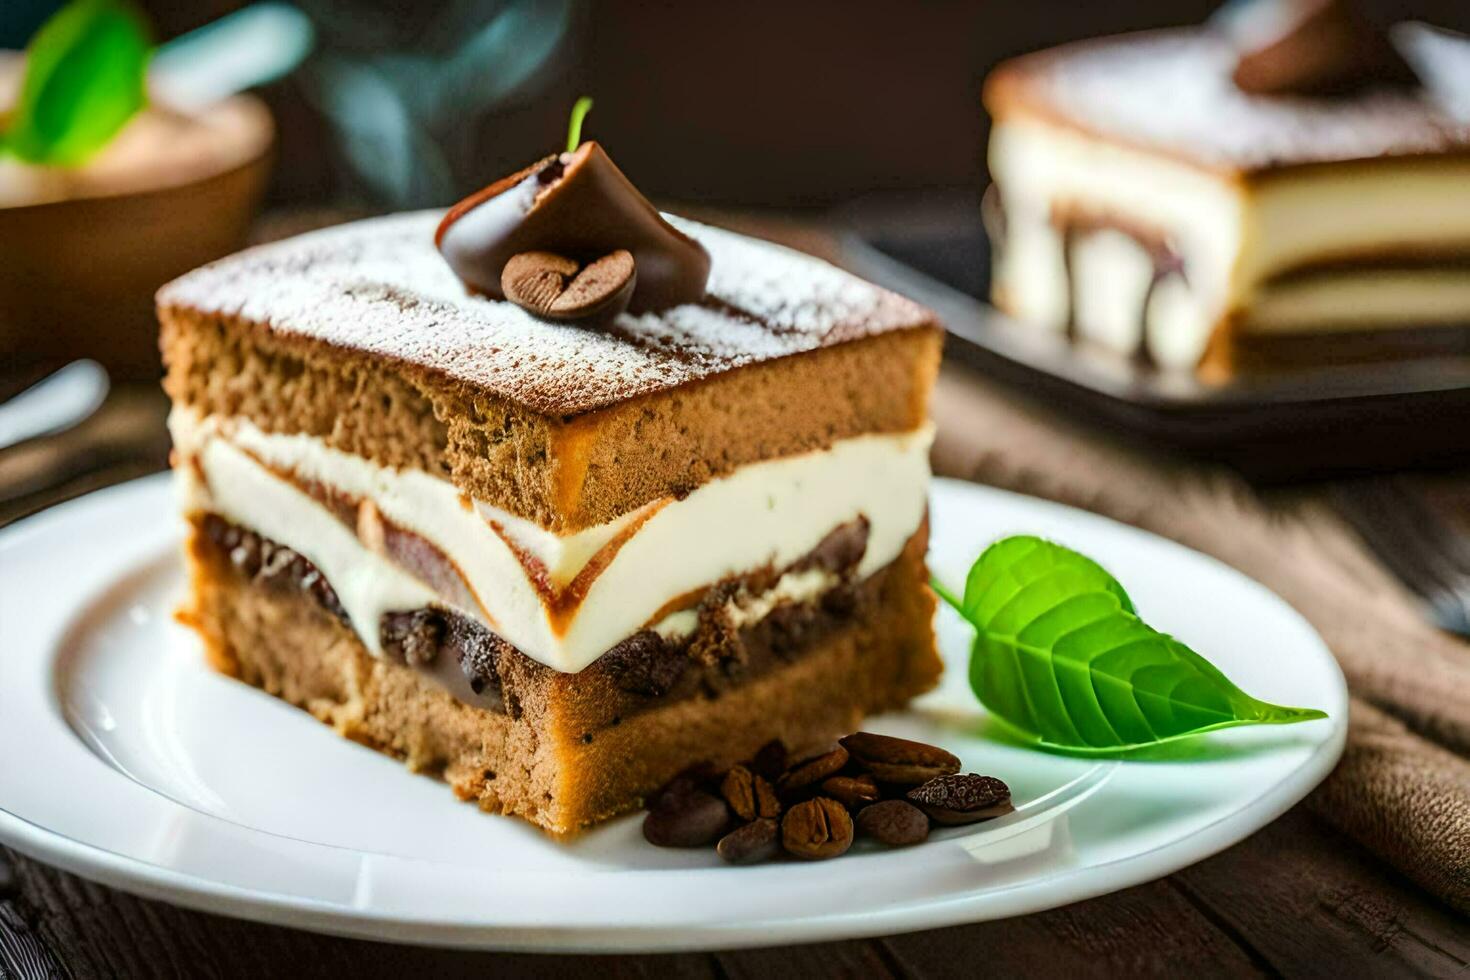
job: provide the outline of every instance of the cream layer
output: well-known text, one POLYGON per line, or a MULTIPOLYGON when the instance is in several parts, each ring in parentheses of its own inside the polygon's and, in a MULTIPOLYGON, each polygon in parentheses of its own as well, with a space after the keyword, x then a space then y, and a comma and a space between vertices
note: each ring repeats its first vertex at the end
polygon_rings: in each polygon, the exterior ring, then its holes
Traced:
MULTIPOLYGON (((322 570, 369 650, 379 652, 378 625, 384 613, 446 604, 446 597, 384 555, 371 529, 379 519, 431 543, 457 570, 478 608, 454 607, 481 622, 527 655, 552 669, 577 672, 622 640, 654 622, 668 636, 687 629, 687 617, 662 614, 684 598, 714 583, 764 567, 786 567, 812 551, 833 528, 862 516, 869 524, 867 547, 856 573, 860 579, 894 561, 924 519, 932 426, 905 433, 864 436, 840 441, 823 450, 745 466, 678 499, 659 500, 607 524, 562 537, 480 501, 469 501, 450 483, 420 471, 392 469, 328 447, 312 436, 267 434, 248 422, 175 410, 169 421, 179 459, 176 468, 185 512, 211 511, 295 549, 322 570), (358 503, 359 528, 352 527, 309 491, 312 484, 358 503)), ((821 584, 795 573, 778 581, 776 589, 795 599, 821 584)))
POLYGON ((1324 324, 1331 324, 1334 330, 1374 330, 1439 326, 1470 326, 1470 267, 1409 269, 1361 269, 1276 282, 1265 288, 1242 322, 1242 330, 1253 333, 1308 333, 1320 330, 1324 324))

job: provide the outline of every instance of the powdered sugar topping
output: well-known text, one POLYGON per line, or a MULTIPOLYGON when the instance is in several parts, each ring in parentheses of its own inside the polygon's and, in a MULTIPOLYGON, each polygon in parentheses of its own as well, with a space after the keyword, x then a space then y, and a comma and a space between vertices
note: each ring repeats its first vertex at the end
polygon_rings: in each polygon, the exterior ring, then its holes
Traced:
POLYGON ((344 348, 407 361, 549 414, 574 414, 744 366, 891 330, 933 324, 933 315, 920 306, 801 253, 671 216, 668 220, 706 246, 714 263, 705 301, 638 317, 623 315, 604 331, 537 320, 515 305, 470 295, 435 250, 432 236, 441 212, 421 212, 359 222, 252 249, 190 273, 160 291, 160 304, 246 320, 282 334, 299 335, 344 348))
MULTIPOLYGON (((1207 166, 1253 170, 1297 164, 1335 162, 1382 157, 1470 151, 1470 124, 1453 114, 1457 94, 1441 85, 1418 92, 1379 90, 1351 97, 1327 98, 1251 95, 1238 90, 1231 79, 1236 55, 1224 38, 1206 30, 1192 29, 1142 33, 1069 45, 1024 58, 1001 70, 1023 102, 1037 104, 1094 132, 1177 155, 1207 166)), ((1401 40, 1412 63, 1432 80, 1454 77, 1453 65, 1470 63, 1470 44, 1448 44, 1431 33, 1413 32, 1401 40)))

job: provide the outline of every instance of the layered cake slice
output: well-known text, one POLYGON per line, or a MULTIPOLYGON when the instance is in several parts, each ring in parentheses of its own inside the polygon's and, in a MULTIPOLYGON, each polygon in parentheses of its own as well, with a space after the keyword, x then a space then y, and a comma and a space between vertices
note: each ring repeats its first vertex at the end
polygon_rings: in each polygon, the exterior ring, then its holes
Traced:
MULTIPOLYGON (((308 710, 344 735, 444 777, 460 797, 565 834, 623 811, 692 762, 735 763, 773 739, 805 747, 853 729, 864 714, 900 706, 938 678, 925 565, 929 393, 942 337, 930 312, 802 254, 656 213, 649 237, 609 219, 630 248, 601 263, 602 244, 577 239, 609 203, 601 198, 518 247, 483 283, 467 285, 486 256, 448 227, 427 212, 370 220, 251 250, 189 274, 159 293, 177 479, 190 530, 191 594, 182 617, 204 637, 213 666, 308 710), (561 240, 570 271, 556 278, 556 255, 536 250, 561 240), (595 307, 598 315, 556 323, 553 311, 595 307), (608 312, 606 296, 634 312, 608 312)), ((587 145, 508 180, 522 218, 553 202, 543 189, 614 167, 587 145)))
POLYGON ((988 155, 994 184, 987 196, 987 222, 994 248, 993 300, 1018 320, 1170 369, 1197 370, 1207 378, 1225 378, 1242 369, 1470 351, 1470 88, 1470 43, 1423 28, 1376 35, 1350 8, 1320 0, 1232 5, 1233 18, 1196 29, 1169 30, 1088 41, 1021 57, 999 67, 987 80, 983 99, 994 123, 988 155))

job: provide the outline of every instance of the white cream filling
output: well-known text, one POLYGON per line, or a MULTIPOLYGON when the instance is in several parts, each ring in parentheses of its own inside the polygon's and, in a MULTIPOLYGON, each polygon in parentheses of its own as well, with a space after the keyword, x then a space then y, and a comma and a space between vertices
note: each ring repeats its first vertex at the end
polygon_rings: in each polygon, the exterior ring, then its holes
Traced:
POLYGON ((759 622, 777 607, 785 604, 809 602, 838 583, 837 574, 822 568, 811 568, 784 574, 771 589, 746 601, 732 600, 727 604, 726 611, 733 628, 737 629, 759 622))
POLYGON ((1071 314, 1070 285, 1063 238, 1047 214, 1008 214, 1005 224, 1007 231, 1004 247, 993 250, 993 281, 997 303, 1012 315, 1028 324, 1059 333, 1065 330, 1071 314))
POLYGON ((194 457, 207 477, 208 486, 201 482, 192 466, 182 464, 174 469, 184 512, 210 511, 253 530, 306 556, 326 577, 365 645, 375 654, 382 653, 377 625, 385 612, 412 610, 444 603, 433 590, 384 557, 364 546, 353 531, 326 512, 315 499, 261 467, 253 458, 222 439, 208 439, 198 449, 194 457))
MULTIPOLYGON (((1206 348, 1210 333, 1233 309, 1250 311, 1266 297, 1270 276, 1305 263, 1398 248, 1445 248, 1470 244, 1470 161, 1381 161, 1274 176, 1251 183, 1028 115, 998 121, 989 148, 990 170, 1002 194, 1007 238, 995 265, 995 293, 1013 315, 1058 330, 1069 316, 1069 292, 1076 292, 1079 326, 1086 335, 1124 351, 1137 347, 1138 327, 1124 328, 1119 293, 1136 290, 1135 317, 1143 302, 1138 257, 1119 247, 1086 248, 1077 290, 1067 284, 1062 239, 1053 222, 1055 208, 1076 207, 1159 230, 1183 259, 1189 284, 1175 280, 1151 302, 1144 321, 1154 357, 1162 366, 1192 367, 1206 348)), ((1316 322, 1316 328, 1335 328, 1331 322, 1316 322)))
MULTIPOLYGON (((810 603, 841 582, 840 576, 822 567, 786 572, 771 588, 760 594, 736 596, 726 602, 724 613, 733 629, 738 629, 759 622, 781 605, 810 603)), ((685 609, 669 614, 652 628, 666 639, 680 639, 694 632, 698 624, 698 611, 691 609, 685 609)))
POLYGON ((1319 331, 1325 323, 1339 330, 1410 328, 1441 325, 1470 325, 1470 269, 1369 269, 1275 283, 1261 293, 1241 328, 1250 333, 1295 333, 1319 331))
POLYGON ((1166 368, 1190 368, 1198 364, 1203 357, 1216 322, 1213 312, 1203 307, 1198 296, 1184 279, 1178 276, 1167 276, 1155 287, 1145 312, 1145 328, 1149 355, 1156 364, 1166 368))
MULTIPOLYGON (((513 551, 487 522, 501 523, 519 546, 546 565, 554 582, 569 582, 591 556, 638 515, 562 537, 478 501, 468 506, 452 484, 419 471, 391 469, 327 447, 313 437, 266 434, 244 420, 207 418, 176 410, 169 423, 179 453, 197 460, 207 486, 185 465, 177 466, 186 511, 212 511, 299 551, 325 574, 369 649, 378 652, 377 625, 383 613, 445 602, 425 585, 368 548, 328 510, 272 467, 372 502, 385 519, 431 542, 457 567, 484 610, 466 610, 533 659, 557 670, 576 672, 650 621, 670 601, 731 576, 768 566, 783 567, 806 555, 836 526, 864 515, 869 523, 868 546, 855 574, 863 578, 893 561, 924 519, 932 425, 907 433, 864 436, 840 441, 825 450, 745 466, 698 488, 683 499, 645 507, 648 516, 590 585, 583 599, 560 626, 513 551)), ((788 574, 774 590, 801 597, 812 579, 788 574)), ((690 627, 671 617, 658 625, 671 636, 690 627)))
POLYGON ((1114 229, 1104 229, 1078 237, 1070 249, 1071 287, 1077 297, 1074 315, 1078 334, 1112 349, 1129 352, 1137 348, 1142 340, 1143 317, 1140 308, 1154 278, 1154 259, 1132 237, 1114 229))

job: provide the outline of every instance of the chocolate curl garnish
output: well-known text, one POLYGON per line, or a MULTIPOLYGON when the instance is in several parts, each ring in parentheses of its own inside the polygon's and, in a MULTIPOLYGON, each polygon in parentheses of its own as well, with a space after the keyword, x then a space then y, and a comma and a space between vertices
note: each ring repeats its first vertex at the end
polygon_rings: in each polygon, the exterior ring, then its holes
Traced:
POLYGON ((1219 19, 1239 50, 1239 58, 1232 78, 1239 89, 1252 94, 1341 95, 1373 87, 1418 87, 1419 79, 1384 31, 1372 23, 1349 0, 1248 0, 1243 7, 1240 0, 1224 8, 1219 19))
MULTIPOLYGON (((585 270, 614 253, 628 252, 634 266, 628 272, 633 284, 626 308, 634 315, 698 301, 704 296, 710 268, 710 256, 700 244, 671 226, 632 184, 594 140, 582 143, 573 153, 549 157, 478 192, 453 207, 440 224, 435 241, 447 262, 471 289, 495 299, 508 299, 504 281, 506 266, 515 256, 541 252, 536 261, 549 270, 547 255, 561 257, 577 269, 585 270)), ((564 273, 569 291, 578 273, 564 273)), ((609 308, 603 305, 596 316, 606 316, 609 308)))

